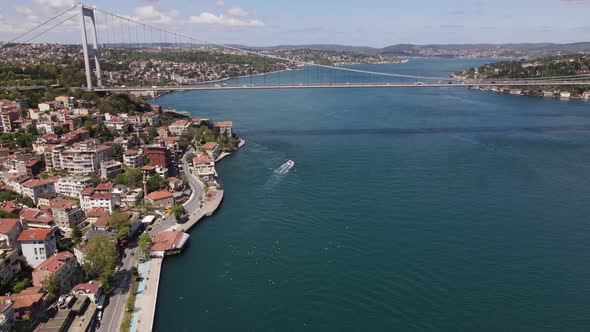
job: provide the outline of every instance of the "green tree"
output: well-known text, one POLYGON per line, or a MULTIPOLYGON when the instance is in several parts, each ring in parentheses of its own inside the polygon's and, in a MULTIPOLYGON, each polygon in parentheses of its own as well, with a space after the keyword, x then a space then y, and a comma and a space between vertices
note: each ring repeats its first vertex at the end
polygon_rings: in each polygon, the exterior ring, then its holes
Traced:
POLYGON ((149 234, 147 233, 142 233, 138 241, 138 247, 139 253, 141 257, 145 258, 149 257, 149 252, 152 245, 152 240, 149 234))
POLYGON ((96 128, 96 137, 102 143, 111 141, 115 138, 114 137, 113 133, 103 124, 98 124, 96 128))
POLYGON ((113 159, 123 162, 123 147, 119 144, 114 144, 112 145, 113 155, 113 159))
POLYGON ((32 283, 30 279, 29 278, 25 278, 20 281, 14 284, 12 290, 15 293, 19 293, 24 289, 32 285, 32 283))
POLYGON ((181 221, 183 216, 186 214, 186 210, 184 207, 184 206, 176 204, 177 205, 173 205, 171 208, 172 213, 174 214, 177 222, 179 222, 181 221))
POLYGON ((44 290, 47 291, 49 300, 50 301, 60 295, 61 288, 60 285, 60 281, 58 276, 56 273, 52 273, 42 281, 41 284, 44 290))
MULTIPOLYGON (((82 263, 82 268, 88 279, 92 279, 101 276, 108 270, 112 270, 113 274, 118 258, 118 253, 116 243, 104 235, 98 235, 90 240, 87 244, 83 262, 82 263)), ((105 273, 105 277, 109 278, 109 273, 105 273)))
POLYGON ((162 185, 163 181, 161 177, 157 174, 155 174, 150 177, 149 178, 147 182, 148 192, 152 192, 160 189, 162 185))
POLYGON ((187 155, 186 153, 185 159, 188 163, 192 163, 193 157, 194 159, 196 155, 193 153, 188 153, 187 155))
POLYGON ((143 175, 140 168, 127 168, 125 173, 118 174, 115 178, 115 182, 118 184, 122 184, 127 186, 130 188, 138 188, 142 187, 143 175))
POLYGON ((130 228, 130 221, 128 215, 119 211, 114 211, 109 218, 109 226, 115 230, 117 234, 117 238, 119 241, 127 238, 130 228))
POLYGON ((72 241, 75 247, 75 245, 77 245, 82 242, 82 233, 78 227, 76 226, 74 226, 72 230, 72 241))

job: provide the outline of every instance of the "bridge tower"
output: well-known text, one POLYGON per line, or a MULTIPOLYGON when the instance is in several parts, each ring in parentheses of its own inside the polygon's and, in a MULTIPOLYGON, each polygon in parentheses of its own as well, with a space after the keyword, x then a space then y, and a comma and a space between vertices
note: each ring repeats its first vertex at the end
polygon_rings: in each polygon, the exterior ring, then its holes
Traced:
POLYGON ((80 21, 81 29, 82 45, 84 57, 85 69, 87 85, 87 89, 92 90, 92 81, 90 63, 90 57, 94 57, 96 71, 97 85, 102 88, 102 81, 99 57, 99 46, 98 42, 94 7, 87 7, 83 5, 80 5, 81 11, 81 23, 80 21), (92 34, 93 48, 89 50, 85 18, 88 17, 91 19, 92 34))

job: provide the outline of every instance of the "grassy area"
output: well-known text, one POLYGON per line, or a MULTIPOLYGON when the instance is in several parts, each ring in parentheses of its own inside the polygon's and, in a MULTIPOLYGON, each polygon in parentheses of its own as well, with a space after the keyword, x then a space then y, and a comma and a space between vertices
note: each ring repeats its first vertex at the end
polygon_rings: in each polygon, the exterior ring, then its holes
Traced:
POLYGON ((131 280, 131 287, 129 295, 126 304, 122 322, 120 329, 121 332, 127 332, 130 330, 134 308, 135 308, 136 294, 138 290, 139 284, 138 280, 139 276, 137 269, 133 267, 132 274, 133 276, 131 280))

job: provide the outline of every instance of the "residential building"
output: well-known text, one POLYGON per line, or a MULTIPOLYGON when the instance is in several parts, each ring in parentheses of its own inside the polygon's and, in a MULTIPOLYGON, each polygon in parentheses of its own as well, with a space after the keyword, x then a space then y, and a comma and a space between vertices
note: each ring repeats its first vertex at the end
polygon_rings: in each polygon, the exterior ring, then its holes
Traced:
POLYGON ((53 255, 57 250, 55 237, 51 229, 29 229, 24 231, 19 235, 18 241, 21 246, 22 254, 25 258, 27 262, 31 267, 35 268, 38 266, 49 257, 53 255))
POLYGON ((73 147, 67 149, 63 148, 54 148, 51 156, 52 162, 47 162, 48 168, 50 163, 54 169, 60 170, 62 169, 67 171, 72 174, 88 174, 97 173, 100 169, 100 161, 107 159, 112 157, 112 148, 107 145, 100 145, 96 140, 89 140, 75 143, 73 147), (53 155, 57 152, 57 158, 53 155))
POLYGON ((171 164, 171 159, 170 152, 165 146, 157 145, 152 145, 148 146, 144 146, 143 153, 149 162, 153 165, 159 166, 164 168, 168 168, 171 164))
POLYGON ((205 144, 202 147, 212 160, 214 161, 218 158, 221 151, 220 149, 220 145, 218 143, 214 142, 209 142, 205 144))
POLYGON ((79 197, 81 192, 92 184, 92 178, 88 177, 64 177, 57 180, 55 184, 55 192, 62 195, 72 197, 79 197))
POLYGON ((3 106, 0 110, 0 122, 3 132, 10 132, 14 130, 14 122, 21 118, 21 114, 19 110, 15 107, 9 107, 3 106))
POLYGON ((50 207, 52 213, 59 228, 63 230, 67 230, 76 227, 82 223, 85 218, 84 213, 78 205, 76 201, 64 200, 54 200, 54 203, 50 207))
POLYGON ((101 208, 108 212, 109 214, 112 213, 115 208, 115 203, 113 199, 113 195, 110 193, 97 193, 94 187, 89 187, 81 192, 80 199, 81 206, 82 210, 87 211, 96 208, 101 208))
POLYGON ((219 122, 215 123, 215 126, 220 128, 220 134, 223 135, 227 137, 232 137, 232 130, 233 122, 231 121, 221 121, 223 122, 219 122))
POLYGON ((87 283, 80 283, 76 285, 70 290, 70 294, 78 296, 84 296, 89 298, 91 302, 97 303, 99 299, 102 294, 101 282, 91 281, 87 283))
POLYGON ((208 154, 203 153, 199 151, 193 159, 194 173, 198 176, 202 178, 203 180, 208 181, 213 180, 216 176, 215 163, 211 159, 208 154))
POLYGON ((167 191, 157 191, 151 193, 147 195, 146 200, 146 201, 154 206, 154 208, 161 209, 163 209, 171 207, 174 203, 174 199, 173 194, 167 191))
POLYGON ((121 203, 123 207, 129 207, 127 208, 133 207, 141 203, 144 196, 143 191, 142 189, 138 188, 131 190, 121 196, 121 203))
POLYGON ((57 274, 60 284, 61 291, 67 291, 80 281, 81 277, 80 271, 78 270, 77 261, 75 255, 68 251, 63 251, 49 257, 34 269, 32 273, 32 278, 33 286, 38 287, 42 287, 42 282, 53 274, 57 274))
POLYGON ((587 100, 589 100, 590 98, 590 90, 588 91, 586 91, 582 93, 582 99, 587 100))
POLYGON ((0 296, 0 303, 4 303, 11 302, 14 310, 14 318, 18 320, 30 319, 31 321, 35 321, 37 319, 38 315, 42 313, 44 308, 44 302, 43 300, 46 293, 44 293, 41 287, 29 287, 16 294, 9 294, 4 296, 0 296))
POLYGON ((21 211, 20 215, 20 219, 21 223, 25 229, 37 228, 46 229, 52 229, 57 227, 54 216, 47 212, 47 211, 35 208, 26 208, 21 211))
POLYGON ((169 182, 169 187, 171 191, 179 191, 183 189, 184 185, 184 184, 183 180, 175 177, 170 177, 167 179, 169 182))
POLYGON ((184 120, 177 120, 168 127, 168 129, 172 135, 179 136, 183 135, 188 133, 191 123, 190 121, 184 120))
POLYGON ((144 162, 143 153, 141 150, 127 150, 123 155, 123 163, 127 166, 133 168, 137 168, 143 166, 144 162))
POLYGON ((118 117, 110 117, 112 118, 106 120, 105 123, 106 127, 112 129, 116 130, 119 133, 128 133, 130 128, 129 122, 125 119, 118 117))
POLYGON ((103 209, 101 208, 94 208, 87 211, 86 212, 86 217, 87 217, 86 221, 91 224, 93 224, 100 218, 106 215, 107 216, 110 214, 103 209))
POLYGON ((0 218, 0 249, 14 248, 18 248, 17 240, 22 230, 22 227, 19 219, 5 218, 0 218))
POLYGON ((54 186, 55 181, 51 180, 32 179, 27 181, 22 184, 22 191, 21 193, 23 196, 31 198, 35 204, 38 204, 38 199, 40 194, 51 194, 55 193, 55 184, 54 186))
POLYGON ((0 248, 0 279, 8 282, 12 281, 13 278, 20 273, 21 269, 21 265, 19 260, 20 254, 20 249, 17 247, 10 249, 4 249, 0 248))
POLYGON ((0 303, 0 331, 5 332, 13 331, 15 322, 15 312, 12 300, 7 300, 0 303))
POLYGON ((560 94, 560 98, 563 99, 569 99, 571 96, 571 92, 567 91, 561 91, 560 94))
POLYGON ((111 159, 109 160, 104 160, 100 162, 100 169, 101 179, 105 180, 114 178, 116 175, 124 172, 124 169, 122 167, 122 163, 118 161, 111 159))
POLYGON ((147 112, 142 115, 142 120, 143 122, 147 122, 149 125, 150 126, 156 127, 159 126, 160 122, 160 118, 159 115, 154 112, 147 112))

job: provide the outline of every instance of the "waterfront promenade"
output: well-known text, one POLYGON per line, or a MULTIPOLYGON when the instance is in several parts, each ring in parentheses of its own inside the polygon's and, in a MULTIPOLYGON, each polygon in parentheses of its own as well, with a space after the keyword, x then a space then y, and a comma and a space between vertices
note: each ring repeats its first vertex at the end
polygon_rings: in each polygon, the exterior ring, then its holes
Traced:
MULTIPOLYGON (((162 270, 163 258, 152 258, 146 262, 139 264, 138 271, 142 279, 136 294, 136 301, 130 331, 151 331, 153 327, 155 316, 159 286, 160 275, 162 270)), ((188 163, 183 157, 183 168, 192 191, 192 193, 188 201, 183 204, 189 215, 188 221, 182 224, 172 223, 172 216, 162 222, 160 228, 168 226, 162 231, 180 231, 184 232, 188 231, 206 217, 214 214, 221 204, 224 196, 224 190, 220 189, 215 190, 211 190, 205 194, 205 184, 196 177, 191 171, 188 163)), ((218 161, 230 154, 225 153, 218 161)), ((191 148, 187 153, 194 152, 191 148)), ((240 146, 243 146, 243 140, 240 146)))

